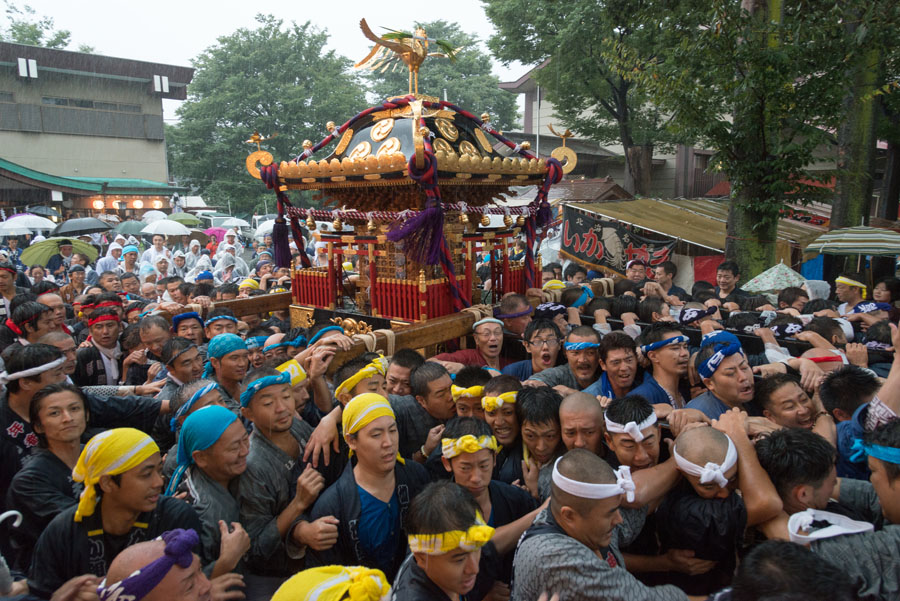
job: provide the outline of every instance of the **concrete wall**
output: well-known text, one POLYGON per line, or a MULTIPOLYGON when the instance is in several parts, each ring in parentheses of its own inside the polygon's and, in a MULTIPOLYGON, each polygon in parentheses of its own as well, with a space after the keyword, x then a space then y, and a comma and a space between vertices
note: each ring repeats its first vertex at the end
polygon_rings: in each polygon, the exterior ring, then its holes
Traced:
POLYGON ((38 79, 19 78, 12 67, 2 67, 0 71, 0 93, 12 94, 12 102, 0 102, 0 157, 42 172, 63 176, 137 178, 166 182, 167 174, 161 100, 148 94, 146 82, 132 82, 99 77, 90 78, 40 70, 38 79), (52 105, 43 101, 44 96, 105 103, 102 109, 52 105))

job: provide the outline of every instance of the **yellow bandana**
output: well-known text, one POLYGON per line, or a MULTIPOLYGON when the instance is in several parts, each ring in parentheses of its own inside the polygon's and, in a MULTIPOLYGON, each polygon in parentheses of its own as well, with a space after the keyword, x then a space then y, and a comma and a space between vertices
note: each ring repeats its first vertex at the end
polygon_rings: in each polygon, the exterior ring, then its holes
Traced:
POLYGON ((542 290, 546 291, 553 290, 560 290, 566 288, 566 285, 562 281, 553 279, 549 281, 542 286, 542 290))
POLYGON ((451 388, 451 392, 454 403, 455 402, 462 398, 478 398, 482 396, 484 388, 483 386, 472 386, 468 388, 463 388, 452 384, 451 388))
POLYGON ((387 360, 381 357, 374 360, 356 373, 342 382, 335 390, 334 396, 337 398, 344 393, 352 395, 353 391, 357 384, 363 380, 372 377, 377 374, 385 376, 387 368, 387 360))
POLYGON ((258 290, 260 287, 259 283, 255 280, 251 278, 244 279, 239 285, 239 289, 247 287, 249 288, 258 290))
POLYGON ((389 599, 391 587, 382 571, 363 567, 349 567, 333 565, 308 569, 296 574, 282 584, 271 599, 271 601, 341 601, 347 599, 351 601, 377 601, 389 599))
POLYGON ((840 283, 848 286, 861 288, 861 295, 862 299, 866 299, 866 294, 867 286, 863 283, 843 276, 839 276, 835 281, 836 284, 840 283))
POLYGON ((442 555, 459 548, 465 551, 472 551, 486 544, 493 537, 494 529, 486 525, 480 512, 476 512, 476 523, 466 531, 450 531, 438 534, 428 534, 408 535, 409 550, 414 553, 424 553, 430 555, 442 555))
POLYGON ((121 474, 139 465, 155 453, 159 453, 159 448, 152 438, 140 431, 132 428, 116 428, 104 432, 93 437, 85 446, 72 473, 73 481, 85 483, 74 518, 74 522, 81 522, 83 517, 93 515, 97 504, 96 485, 102 476, 121 474))
MULTIPOLYGON (((386 398, 376 393, 364 393, 351 399, 343 409, 342 418, 342 427, 345 440, 351 435, 356 433, 376 419, 386 416, 396 419, 393 409, 386 398)), ((406 462, 398 453, 397 458, 402 464, 406 462)), ((351 457, 354 451, 350 449, 351 457)))
POLYGON ((277 371, 290 373, 291 377, 291 386, 294 387, 300 384, 307 379, 307 374, 299 362, 294 359, 292 359, 276 367, 277 371))
POLYGON ((497 410, 505 404, 514 404, 517 400, 517 391, 509 391, 496 396, 486 396, 482 398, 482 406, 485 411, 492 412, 497 410))
POLYGON ((472 435, 465 435, 457 439, 447 438, 442 438, 442 454, 444 458, 451 459, 463 453, 475 453, 483 449, 489 449, 495 452, 499 452, 502 447, 497 442, 495 436, 482 436, 477 438, 472 435))

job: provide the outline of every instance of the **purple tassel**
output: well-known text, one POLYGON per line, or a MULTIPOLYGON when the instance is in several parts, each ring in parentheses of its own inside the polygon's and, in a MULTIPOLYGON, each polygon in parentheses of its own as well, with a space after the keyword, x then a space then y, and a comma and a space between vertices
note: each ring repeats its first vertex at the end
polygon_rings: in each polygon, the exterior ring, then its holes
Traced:
POLYGON ((443 212, 441 208, 433 206, 422 211, 406 221, 397 222, 387 234, 387 238, 394 242, 403 242, 405 253, 409 260, 433 266, 439 262, 441 238, 443 234, 443 212))
MULTIPOLYGON (((273 228, 274 261, 278 267, 291 267, 291 252, 289 246, 289 233, 288 226, 283 217, 278 216, 275 221, 273 228)), ((303 253, 306 249, 298 249, 303 253)))
POLYGON ((551 222, 552 215, 550 205, 544 200, 539 206, 535 216, 536 226, 541 229, 551 222))

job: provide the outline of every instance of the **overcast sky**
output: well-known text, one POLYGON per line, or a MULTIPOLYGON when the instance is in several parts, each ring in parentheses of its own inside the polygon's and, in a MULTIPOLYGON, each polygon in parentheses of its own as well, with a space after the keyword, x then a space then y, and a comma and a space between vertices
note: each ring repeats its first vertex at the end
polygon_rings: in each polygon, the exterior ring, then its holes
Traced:
MULTIPOLYGON (((72 35, 72 49, 83 43, 89 45, 104 55, 184 66, 223 35, 227 35, 242 27, 256 27, 254 16, 260 12, 271 13, 287 22, 308 20, 328 32, 330 47, 355 61, 364 57, 371 47, 358 28, 359 19, 365 18, 376 34, 383 27, 408 30, 415 20, 424 22, 440 19, 458 22, 463 30, 485 40, 492 34, 493 27, 485 15, 480 0, 455 0, 450 3, 421 3, 401 4, 402 10, 386 10, 383 3, 358 0, 267 2, 188 0, 116 1, 63 2, 59 0, 26 0, 39 15, 53 17, 57 29, 68 29, 72 35)), ((495 61, 494 72, 503 82, 518 79, 528 68, 518 64, 506 67, 495 61)), ((166 101, 166 119, 174 117, 175 101, 166 101)))

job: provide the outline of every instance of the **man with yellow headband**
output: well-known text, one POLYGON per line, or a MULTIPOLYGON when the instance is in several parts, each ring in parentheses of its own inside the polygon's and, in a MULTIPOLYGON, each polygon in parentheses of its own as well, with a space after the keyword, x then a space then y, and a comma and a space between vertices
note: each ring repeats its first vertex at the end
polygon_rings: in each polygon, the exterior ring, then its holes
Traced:
POLYGON ((352 398, 343 409, 342 418, 343 435, 350 450, 351 459, 338 480, 321 494, 313 507, 310 518, 315 520, 328 516, 336 517, 338 530, 337 543, 329 549, 315 549, 307 555, 307 565, 360 565, 380 569, 392 580, 406 553, 407 547, 403 519, 411 501, 429 480, 425 467, 411 461, 405 461, 399 457, 399 436, 394 413, 386 397, 372 393, 366 393, 352 398))
POLYGON ((867 297, 867 288, 866 284, 862 282, 862 275, 853 273, 846 273, 839 276, 835 281, 835 292, 838 299, 841 303, 838 307, 838 313, 842 316, 852 312, 853 308, 867 297))
POLYGON ((410 555, 404 562, 394 582, 392 601, 449 600, 482 599, 494 584, 498 565, 497 551, 493 543, 494 529, 486 524, 474 499, 458 485, 450 482, 430 483, 412 503, 408 517, 410 555))
POLYGON ((73 472, 73 480, 84 484, 79 504, 57 515, 37 541, 29 575, 29 588, 36 596, 47 598, 66 581, 81 574, 105 575, 113 558, 128 545, 156 538, 166 531, 178 528, 190 528, 200 532, 201 524, 194 510, 181 500, 162 496, 164 482, 160 474, 161 456, 156 443, 146 434, 132 428, 116 428, 96 435, 85 446, 73 472))

